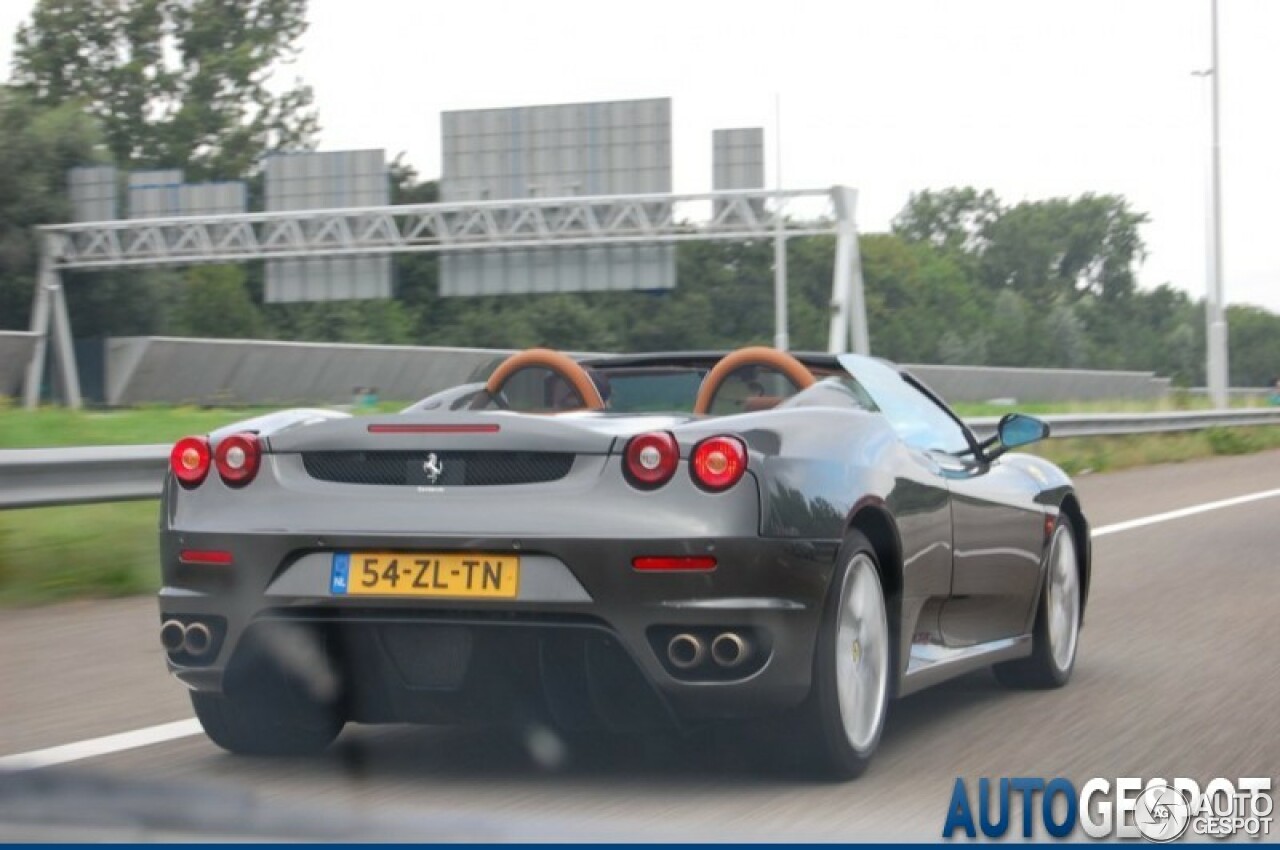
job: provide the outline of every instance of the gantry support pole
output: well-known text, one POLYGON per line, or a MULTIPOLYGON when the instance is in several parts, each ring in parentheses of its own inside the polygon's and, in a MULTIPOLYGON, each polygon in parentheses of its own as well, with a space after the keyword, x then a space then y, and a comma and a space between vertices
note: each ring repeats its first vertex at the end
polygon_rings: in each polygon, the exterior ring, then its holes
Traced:
POLYGON ((864 287, 856 222, 856 189, 838 186, 833 188, 832 193, 837 217, 836 244, 833 274, 831 319, 829 331, 828 352, 841 353, 848 351, 848 339, 851 334, 855 354, 870 355, 870 348, 864 287))
POLYGON ((55 359, 58 367, 60 395, 68 408, 79 409, 83 404, 70 324, 61 277, 53 263, 47 238, 42 237, 40 258, 32 310, 30 329, 38 335, 28 366, 24 390, 24 405, 28 410, 38 407, 50 339, 52 335, 55 359))

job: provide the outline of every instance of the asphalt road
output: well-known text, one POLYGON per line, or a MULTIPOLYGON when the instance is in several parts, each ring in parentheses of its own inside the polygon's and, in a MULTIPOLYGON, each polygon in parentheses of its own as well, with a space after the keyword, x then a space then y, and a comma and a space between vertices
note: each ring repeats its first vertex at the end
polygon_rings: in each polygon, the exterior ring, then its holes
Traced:
MULTIPOLYGON (((735 738, 706 735, 683 741, 634 742, 563 756, 541 736, 397 727, 349 727, 331 753, 319 759, 272 760, 231 757, 198 735, 0 779, 0 837, 58 837, 165 837, 201 834, 323 837, 700 839, 937 839, 956 777, 1064 776, 1079 786, 1091 777, 1273 777, 1280 769, 1280 498, 1272 497, 1138 527, 1113 529, 1095 538, 1094 582, 1073 681, 1053 692, 1008 692, 984 671, 895 703, 877 759, 863 779, 843 785, 758 770, 735 738)), ((0 627, 0 755, 25 752, 191 717, 184 691, 164 673, 151 598, 3 612, 0 627)), ((1083 477, 1077 484, 1095 528, 1280 487, 1280 452, 1083 477)))

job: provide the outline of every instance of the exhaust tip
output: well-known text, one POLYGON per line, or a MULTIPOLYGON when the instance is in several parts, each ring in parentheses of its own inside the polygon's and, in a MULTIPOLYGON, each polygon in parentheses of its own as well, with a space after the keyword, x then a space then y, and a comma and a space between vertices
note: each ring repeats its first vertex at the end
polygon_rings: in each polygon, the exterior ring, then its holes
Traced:
POLYGON ((183 646, 186 652, 193 657, 201 656, 208 652, 212 644, 212 633, 206 625, 198 621, 187 626, 183 646))
POLYGON ((725 668, 737 667, 746 661, 750 652, 749 644, 742 636, 733 632, 726 632, 716 636, 711 645, 711 655, 716 664, 725 668))
POLYGON ((180 622, 176 620, 167 620, 162 624, 160 632, 160 641, 165 651, 170 653, 180 651, 186 639, 186 627, 180 622))
POLYGON ((682 670, 691 669, 701 664, 706 655, 706 647, 701 638, 689 633, 680 633, 671 638, 667 647, 668 660, 675 667, 682 670))

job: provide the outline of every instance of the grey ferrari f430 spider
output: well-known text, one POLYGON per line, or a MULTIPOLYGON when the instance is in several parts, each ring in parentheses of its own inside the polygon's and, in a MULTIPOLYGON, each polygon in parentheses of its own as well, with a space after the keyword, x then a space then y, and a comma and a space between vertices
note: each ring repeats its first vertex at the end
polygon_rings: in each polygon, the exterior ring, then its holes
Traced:
POLYGON ((330 410, 288 410, 180 441, 173 448, 161 516, 161 637, 171 671, 189 688, 197 716, 212 741, 236 753, 300 753, 325 748, 346 723, 544 723, 566 729, 644 730, 753 721, 804 742, 816 765, 841 778, 860 774, 878 745, 892 699, 988 665, 1008 685, 1061 687, 1072 673, 1090 576, 1089 528, 1069 477, 1045 459, 1007 451, 1048 436, 1043 422, 1013 413, 1001 419, 998 433, 980 441, 928 388, 884 361, 853 355, 793 355, 758 346, 729 353, 669 353, 575 359, 541 348, 514 354, 481 380, 432 395, 397 414, 356 416, 330 410))

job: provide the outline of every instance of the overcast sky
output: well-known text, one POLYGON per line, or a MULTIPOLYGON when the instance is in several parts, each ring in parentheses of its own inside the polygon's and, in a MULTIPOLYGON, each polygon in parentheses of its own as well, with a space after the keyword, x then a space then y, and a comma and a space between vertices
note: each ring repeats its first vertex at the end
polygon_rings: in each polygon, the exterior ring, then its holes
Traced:
MULTIPOLYGON (((440 170, 440 110, 661 96, 674 99, 674 178, 676 191, 709 191, 712 128, 763 124, 773 145, 775 93, 780 93, 784 183, 795 189, 844 183, 860 189, 859 225, 863 231, 883 230, 914 190, 969 184, 993 188, 1006 201, 1095 192, 1122 194, 1152 219, 1144 231, 1150 254, 1139 275, 1144 286, 1170 282, 1197 295, 1204 291, 1208 119, 1206 83, 1190 73, 1209 65, 1209 0, 922 0, 745 2, 576 0, 429 2, 425 0, 313 0, 302 55, 290 71, 315 87, 325 149, 384 147, 391 156, 401 151, 425 177, 440 170)), ((1258 303, 1280 312, 1280 244, 1275 236, 1280 180, 1280 1, 1221 0, 1224 251, 1228 301, 1258 303)), ((12 33, 31 8, 30 0, 0 0, 0 62, 9 67, 12 33)), ((773 184, 773 151, 766 155, 773 184)))

